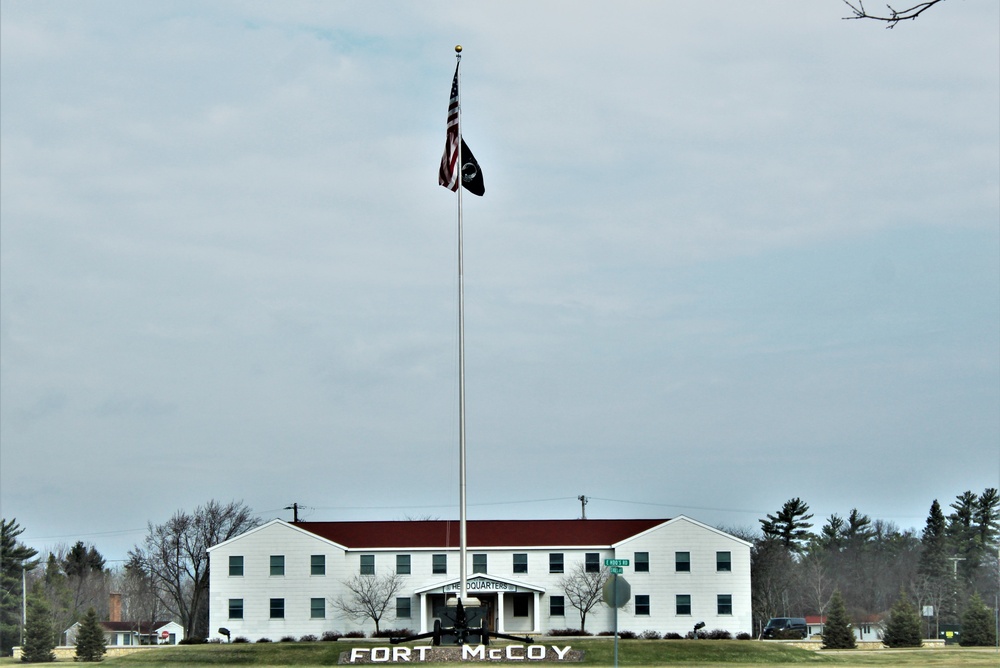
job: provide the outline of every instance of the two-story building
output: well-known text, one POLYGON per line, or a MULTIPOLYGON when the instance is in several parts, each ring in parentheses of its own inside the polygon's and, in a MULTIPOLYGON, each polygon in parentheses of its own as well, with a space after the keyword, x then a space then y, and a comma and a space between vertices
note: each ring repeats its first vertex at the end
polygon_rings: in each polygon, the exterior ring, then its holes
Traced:
MULTIPOLYGON (((751 633, 750 543, 681 515, 673 519, 473 520, 467 522, 467 592, 481 601, 489 628, 507 634, 542 634, 554 629, 580 628, 580 614, 565 590, 569 579, 603 571, 605 558, 629 560, 622 574, 631 587, 632 601, 618 612, 618 629, 686 634, 702 621, 706 631, 715 629, 751 633)), ((279 639, 286 636, 321 635, 328 631, 374 631, 374 622, 347 618, 335 602, 350 597, 344 584, 357 576, 374 580, 396 574, 402 582, 380 627, 428 632, 440 616, 447 599, 459 593, 459 521, 286 522, 277 519, 210 548, 210 629, 228 628, 232 637, 279 639)), ((614 629, 613 609, 601 603, 587 614, 586 631, 597 633, 614 629)))

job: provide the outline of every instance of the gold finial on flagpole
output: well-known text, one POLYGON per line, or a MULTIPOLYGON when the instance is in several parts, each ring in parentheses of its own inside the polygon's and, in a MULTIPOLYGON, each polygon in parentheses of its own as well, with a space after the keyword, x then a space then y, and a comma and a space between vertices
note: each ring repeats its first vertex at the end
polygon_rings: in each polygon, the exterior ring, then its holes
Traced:
POLYGON ((460 45, 456 45, 455 48, 455 52, 457 53, 461 53, 462 51, 462 46, 460 45))

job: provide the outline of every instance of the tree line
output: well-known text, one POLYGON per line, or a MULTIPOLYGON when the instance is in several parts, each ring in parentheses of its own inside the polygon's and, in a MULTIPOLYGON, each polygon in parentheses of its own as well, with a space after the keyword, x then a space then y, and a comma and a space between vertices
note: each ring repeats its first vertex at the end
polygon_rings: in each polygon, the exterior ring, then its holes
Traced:
POLYGON ((26 599, 29 618, 33 610, 44 611, 53 646, 65 643, 64 632, 75 623, 85 620, 91 608, 102 621, 109 619, 109 601, 111 592, 120 594, 122 620, 140 622, 173 620, 183 625, 186 638, 208 638, 208 547, 238 535, 260 524, 259 520, 243 502, 222 503, 213 500, 191 512, 178 511, 163 524, 149 523, 145 539, 131 549, 124 564, 111 568, 95 546, 80 541, 70 547, 58 546, 44 558, 18 540, 24 529, 13 519, 0 522, 0 654, 7 655, 13 647, 24 641, 22 625, 22 604, 26 599))
MULTIPOLYGON (((934 615, 923 619, 924 637, 936 637, 942 625, 958 624, 973 601, 995 602, 1000 594, 1000 560, 998 556, 1000 497, 994 487, 980 493, 963 492, 945 509, 934 499, 922 531, 901 529, 893 523, 873 518, 856 509, 829 516, 815 532, 809 506, 799 498, 790 499, 777 512, 759 520, 760 529, 720 528, 751 543, 752 609, 757 630, 772 616, 826 615, 837 593, 855 624, 886 618, 904 593, 919 611, 930 605, 934 615)), ((100 619, 108 619, 110 592, 121 593, 122 619, 132 621, 176 620, 184 627, 186 638, 208 638, 208 548, 258 526, 261 522, 243 502, 212 501, 191 511, 178 511, 163 524, 149 523, 146 537, 130 551, 124 564, 110 569, 96 547, 80 542, 55 549, 42 560, 35 550, 17 541, 23 530, 14 519, 0 522, 0 650, 5 654, 21 641, 22 577, 30 597, 44 603, 56 645, 62 641, 61 634, 93 608, 100 619)), ((581 614, 581 628, 597 594, 595 586, 583 586, 579 597, 569 601, 581 614)), ((350 608, 347 602, 339 602, 346 614, 350 608)))
POLYGON ((904 593, 919 612, 934 610, 923 622, 924 637, 936 637, 942 625, 958 624, 974 599, 992 605, 1000 594, 1000 523, 1000 496, 995 488, 988 488, 978 495, 970 491, 959 494, 946 511, 936 499, 932 502, 922 532, 914 529, 901 530, 895 523, 872 518, 854 507, 846 515, 832 514, 814 531, 813 513, 801 498, 790 499, 775 513, 760 519, 760 530, 724 529, 752 543, 751 557, 753 610, 756 628, 770 617, 787 616, 826 615, 836 591, 841 595, 849 617, 857 624, 882 621, 904 593))

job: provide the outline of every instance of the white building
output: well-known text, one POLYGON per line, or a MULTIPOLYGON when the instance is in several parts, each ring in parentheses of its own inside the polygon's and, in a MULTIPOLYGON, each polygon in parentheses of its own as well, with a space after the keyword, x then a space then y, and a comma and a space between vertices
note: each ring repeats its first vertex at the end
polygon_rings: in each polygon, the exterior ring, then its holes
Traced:
MULTIPOLYGON (((601 570, 605 559, 628 559, 622 575, 631 586, 632 601, 618 612, 618 630, 685 634, 701 621, 705 631, 724 629, 734 634, 751 632, 750 543, 683 516, 672 519, 580 520, 468 520, 467 525, 467 591, 485 606, 488 627, 503 634, 535 634, 580 626, 579 612, 566 596, 560 582, 580 569, 601 570)), ((286 636, 321 635, 327 631, 374 631, 374 622, 348 620, 333 603, 344 594, 343 582, 357 575, 401 574, 405 587, 382 619, 380 628, 409 629, 421 633, 431 630, 446 601, 459 591, 459 523, 455 521, 311 522, 291 523, 275 520, 210 548, 210 628, 214 636, 222 626, 234 637, 279 639, 286 636)), ((593 633, 614 630, 613 610, 601 603, 586 616, 586 631, 593 633)))

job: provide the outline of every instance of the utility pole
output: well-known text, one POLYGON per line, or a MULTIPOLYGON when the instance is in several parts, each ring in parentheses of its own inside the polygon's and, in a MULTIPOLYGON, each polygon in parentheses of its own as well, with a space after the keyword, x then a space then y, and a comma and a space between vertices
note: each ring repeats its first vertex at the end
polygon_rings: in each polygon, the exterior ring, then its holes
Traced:
POLYGON ((581 504, 581 511, 582 515, 581 519, 586 520, 586 516, 585 507, 589 500, 585 495, 581 495, 577 497, 581 504))
POLYGON ((293 509, 293 523, 298 523, 298 513, 299 505, 293 502, 290 506, 285 507, 285 509, 293 509))

